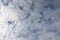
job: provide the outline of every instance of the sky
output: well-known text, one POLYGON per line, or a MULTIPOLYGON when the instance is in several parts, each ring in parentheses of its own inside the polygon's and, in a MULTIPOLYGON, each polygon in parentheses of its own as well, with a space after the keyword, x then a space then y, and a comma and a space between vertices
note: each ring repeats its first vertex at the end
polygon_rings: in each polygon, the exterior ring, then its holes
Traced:
POLYGON ((0 40, 60 40, 60 0, 0 0, 0 40))

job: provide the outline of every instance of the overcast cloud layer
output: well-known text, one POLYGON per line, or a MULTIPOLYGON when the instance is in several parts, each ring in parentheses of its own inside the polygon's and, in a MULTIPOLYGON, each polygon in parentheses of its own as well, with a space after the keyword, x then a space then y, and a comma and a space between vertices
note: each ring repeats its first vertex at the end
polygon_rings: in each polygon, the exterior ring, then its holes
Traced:
POLYGON ((0 0, 0 40, 60 40, 60 0, 0 0))

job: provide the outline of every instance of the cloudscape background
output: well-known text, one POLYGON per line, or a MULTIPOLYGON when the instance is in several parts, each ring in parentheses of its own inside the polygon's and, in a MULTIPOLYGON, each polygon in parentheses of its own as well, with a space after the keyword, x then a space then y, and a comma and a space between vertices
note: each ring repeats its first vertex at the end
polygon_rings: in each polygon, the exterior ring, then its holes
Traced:
POLYGON ((0 40, 60 40, 60 0, 0 0, 0 40))

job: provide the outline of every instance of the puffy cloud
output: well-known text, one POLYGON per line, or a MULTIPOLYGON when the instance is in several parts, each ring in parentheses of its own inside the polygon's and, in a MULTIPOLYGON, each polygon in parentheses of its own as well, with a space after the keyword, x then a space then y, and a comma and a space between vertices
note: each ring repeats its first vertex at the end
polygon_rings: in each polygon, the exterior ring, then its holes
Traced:
POLYGON ((60 31, 59 27, 60 29, 59 25, 60 17, 59 19, 60 15, 60 11, 59 13, 60 7, 60 3, 59 5, 60 1, 58 0, 0 0, 0 40, 59 40, 60 34, 59 36, 60 32, 60 31))

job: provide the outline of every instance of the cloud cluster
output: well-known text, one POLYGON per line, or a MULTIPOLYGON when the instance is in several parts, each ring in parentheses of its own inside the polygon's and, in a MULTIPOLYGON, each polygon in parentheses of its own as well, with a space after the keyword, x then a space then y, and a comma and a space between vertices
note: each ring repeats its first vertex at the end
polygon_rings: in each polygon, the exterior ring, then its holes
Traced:
POLYGON ((59 30, 60 26, 59 28, 60 20, 60 10, 59 12, 60 8, 60 0, 0 0, 0 27, 1 25, 0 30, 0 40, 59 40, 60 38, 60 28, 59 30))

